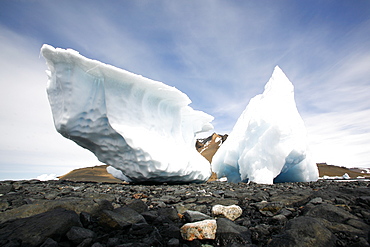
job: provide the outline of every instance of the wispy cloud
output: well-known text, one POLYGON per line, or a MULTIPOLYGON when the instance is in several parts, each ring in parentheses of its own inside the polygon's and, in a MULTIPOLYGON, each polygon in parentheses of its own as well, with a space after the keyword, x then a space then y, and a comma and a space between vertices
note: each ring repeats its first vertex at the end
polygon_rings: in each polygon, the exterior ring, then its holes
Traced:
POLYGON ((0 126, 1 124, 0 133, 1 138, 0 147, 0 154, 1 158, 0 165, 0 179, 5 179, 16 178, 14 174, 21 174, 27 170, 30 177, 33 172, 35 176, 41 173, 48 173, 49 169, 55 172, 66 172, 77 167, 81 167, 99 164, 95 157, 75 144, 59 135, 54 129, 51 111, 48 102, 46 91, 46 84, 47 78, 45 72, 46 67, 43 59, 39 58, 39 43, 35 40, 23 37, 0 26, 0 33, 4 34, 0 39, 1 44, 0 49, 1 56, 0 63, 0 73, 2 77, 0 84, 0 126), (23 170, 18 167, 26 165, 23 170))

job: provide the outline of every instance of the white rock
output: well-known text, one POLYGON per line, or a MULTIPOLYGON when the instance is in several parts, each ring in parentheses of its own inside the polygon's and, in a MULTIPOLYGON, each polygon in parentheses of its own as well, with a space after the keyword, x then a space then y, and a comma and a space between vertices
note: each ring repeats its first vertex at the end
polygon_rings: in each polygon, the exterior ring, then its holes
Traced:
POLYGON ((180 229, 181 234, 182 238, 186 240, 191 241, 195 239, 201 239, 199 240, 206 239, 215 239, 216 234, 217 226, 216 220, 205 220, 201 221, 184 224, 180 229))
POLYGON ((303 121, 298 112, 294 99, 294 88, 292 84, 279 67, 276 67, 271 78, 266 85, 263 93, 252 98, 248 105, 239 118, 228 138, 213 157, 212 164, 213 171, 217 173, 218 177, 226 176, 229 182, 252 181, 258 183, 271 184, 274 182, 297 182, 316 181, 318 178, 318 170, 316 164, 311 161, 310 154, 307 145, 306 130, 303 121))
POLYGON ((71 139, 79 145, 93 152, 99 160, 121 171, 123 175, 118 176, 134 182, 204 182, 211 176, 210 163, 195 150, 195 133, 211 130, 213 117, 200 111, 196 111, 188 106, 191 102, 187 96, 175 88, 100 62, 83 57, 77 52, 72 50, 56 49, 48 45, 44 45, 41 50, 49 68, 47 90, 56 129, 65 137, 71 139))
POLYGON ((226 206, 220 205, 216 205, 212 207, 212 213, 214 216, 221 215, 233 221, 239 217, 240 217, 242 213, 242 209, 239 206, 235 205, 226 206))

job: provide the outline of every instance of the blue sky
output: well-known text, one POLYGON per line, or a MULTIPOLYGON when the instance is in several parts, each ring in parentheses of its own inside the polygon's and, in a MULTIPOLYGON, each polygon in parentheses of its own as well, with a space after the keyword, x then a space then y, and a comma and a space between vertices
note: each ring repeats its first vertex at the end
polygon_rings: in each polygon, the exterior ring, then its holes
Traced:
POLYGON ((67 1, 16 1, 0 0, 0 137, 0 179, 12 179, 33 178, 41 174, 53 173, 61 175, 75 168, 91 166, 100 164, 94 155, 61 136, 55 131, 46 93, 46 64, 40 53, 41 44, 47 43, 55 47, 75 49, 86 57, 99 60, 175 87, 188 95, 194 109, 205 111, 215 117, 214 124, 216 133, 229 133, 237 119, 252 97, 262 92, 275 66, 279 65, 294 85, 297 107, 306 125, 315 162, 320 162, 349 167, 370 167, 370 0, 346 1, 342 0, 298 1, 293 0, 249 1, 186 0, 172 1, 67 1))

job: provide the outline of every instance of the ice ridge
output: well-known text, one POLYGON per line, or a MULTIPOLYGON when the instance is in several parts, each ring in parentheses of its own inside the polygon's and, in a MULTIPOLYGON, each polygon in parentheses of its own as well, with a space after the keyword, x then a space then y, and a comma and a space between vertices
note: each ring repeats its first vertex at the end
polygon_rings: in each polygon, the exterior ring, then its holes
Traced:
POLYGON ((200 132, 207 131, 213 128, 210 123, 214 118, 203 112, 194 110, 189 106, 191 102, 187 95, 175 88, 164 84, 97 61, 85 58, 75 50, 55 48, 49 45, 43 45, 40 52, 46 60, 48 68, 47 72, 48 76, 47 92, 53 115, 55 127, 60 134, 94 153, 99 160, 122 172, 114 172, 118 177, 133 182, 174 183, 205 182, 211 174, 209 162, 195 150, 195 135, 200 132))

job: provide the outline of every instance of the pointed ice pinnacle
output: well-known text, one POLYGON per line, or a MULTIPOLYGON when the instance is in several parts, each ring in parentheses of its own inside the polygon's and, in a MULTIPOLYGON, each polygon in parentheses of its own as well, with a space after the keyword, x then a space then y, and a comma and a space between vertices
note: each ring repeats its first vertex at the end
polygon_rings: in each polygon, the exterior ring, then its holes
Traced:
POLYGON ((207 131, 213 128, 210 122, 214 118, 203 112, 194 110, 188 106, 191 102, 187 96, 175 88, 100 62, 83 57, 77 52, 72 50, 56 49, 48 45, 44 45, 41 50, 49 68, 47 90, 56 129, 65 137, 71 139, 79 145, 93 152, 99 160, 119 170, 114 172, 119 178, 134 182, 183 183, 206 181, 211 174, 210 163, 195 150, 195 135, 199 132, 207 131))
POLYGON ((250 181, 258 183, 272 184, 274 182, 295 182, 316 181, 318 178, 318 170, 315 163, 311 161, 307 145, 306 134, 304 123, 297 110, 294 98, 294 88, 292 84, 280 68, 276 66, 272 76, 266 85, 263 93, 252 98, 248 105, 239 118, 228 138, 213 157, 212 164, 213 171, 217 173, 218 177, 226 176, 229 182, 250 181))

